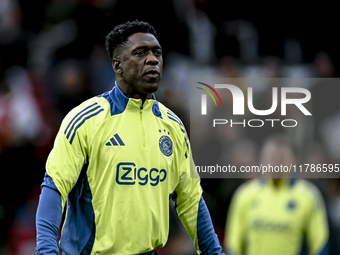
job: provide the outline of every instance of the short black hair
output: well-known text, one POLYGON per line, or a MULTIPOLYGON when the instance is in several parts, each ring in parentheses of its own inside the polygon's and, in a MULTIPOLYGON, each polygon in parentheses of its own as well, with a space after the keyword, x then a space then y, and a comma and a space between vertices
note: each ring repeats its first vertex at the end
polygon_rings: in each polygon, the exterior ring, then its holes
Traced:
POLYGON ((112 60, 116 50, 117 49, 121 47, 127 42, 129 37, 134 34, 139 32, 144 33, 149 33, 153 34, 156 38, 158 41, 158 37, 156 31, 153 26, 146 22, 137 20, 133 20, 135 21, 129 21, 116 26, 106 37, 106 49, 108 53, 111 60, 112 60))

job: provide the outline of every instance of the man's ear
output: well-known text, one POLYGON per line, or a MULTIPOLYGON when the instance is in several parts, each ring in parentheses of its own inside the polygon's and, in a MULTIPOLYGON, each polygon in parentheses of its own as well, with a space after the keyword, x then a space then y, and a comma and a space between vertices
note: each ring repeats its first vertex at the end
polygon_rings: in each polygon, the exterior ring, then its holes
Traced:
POLYGON ((119 59, 115 58, 113 58, 112 63, 113 69, 116 74, 121 74, 123 71, 121 67, 121 61, 119 59))

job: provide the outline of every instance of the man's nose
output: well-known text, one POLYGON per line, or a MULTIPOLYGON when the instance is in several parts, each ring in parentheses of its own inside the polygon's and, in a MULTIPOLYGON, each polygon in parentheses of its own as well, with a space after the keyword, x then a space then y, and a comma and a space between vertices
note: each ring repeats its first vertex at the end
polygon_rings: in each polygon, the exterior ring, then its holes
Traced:
POLYGON ((159 61, 158 60, 152 52, 151 52, 147 55, 146 60, 146 64, 157 65, 159 61))

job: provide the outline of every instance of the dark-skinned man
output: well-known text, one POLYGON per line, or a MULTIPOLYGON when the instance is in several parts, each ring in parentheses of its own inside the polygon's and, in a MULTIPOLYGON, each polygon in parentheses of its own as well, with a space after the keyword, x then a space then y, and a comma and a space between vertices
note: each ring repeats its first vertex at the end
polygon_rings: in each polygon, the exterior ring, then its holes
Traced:
POLYGON ((182 122, 173 112, 157 101, 153 93, 157 91, 161 79, 163 63, 162 50, 153 27, 146 22, 134 21, 116 26, 107 36, 106 45, 116 77, 116 84, 112 90, 84 102, 70 112, 63 121, 46 165, 46 171, 36 217, 37 239, 37 254, 58 254, 58 236, 63 210, 67 211, 60 242, 60 246, 64 254, 90 254, 94 255, 135 254, 157 254, 154 249, 163 247, 167 241, 169 229, 169 198, 173 199, 178 216, 192 239, 198 254, 221 254, 221 248, 213 227, 209 213, 203 198, 199 178, 195 175, 189 140, 182 122))

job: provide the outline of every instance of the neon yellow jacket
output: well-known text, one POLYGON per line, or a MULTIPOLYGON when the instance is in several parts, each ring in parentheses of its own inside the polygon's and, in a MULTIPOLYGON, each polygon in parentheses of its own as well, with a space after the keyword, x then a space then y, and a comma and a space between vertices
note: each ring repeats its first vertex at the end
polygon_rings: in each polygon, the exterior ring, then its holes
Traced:
POLYGON ((271 179, 265 180, 262 179, 249 181, 239 187, 235 194, 228 213, 224 244, 227 248, 230 254, 237 255, 245 254, 250 255, 296 255, 306 249, 310 255, 327 254, 328 230, 326 211, 322 197, 316 186, 305 180, 294 180, 282 179, 280 183, 279 187, 275 188, 271 179))
MULTIPOLYGON (((62 207, 67 201, 67 212, 60 242, 61 249, 67 254, 141 254, 164 246, 168 238, 169 226, 169 197, 174 200, 178 215, 194 243, 199 254, 220 254, 221 248, 212 226, 210 216, 203 199, 200 179, 194 176, 194 169, 188 137, 181 120, 167 108, 153 98, 142 103, 140 99, 127 98, 117 85, 112 91, 86 101, 71 111, 64 119, 47 162, 45 180, 42 186, 48 192, 55 190, 60 194, 62 207)), ((42 194, 37 213, 37 254, 48 254, 48 250, 56 252, 57 248, 52 241, 49 249, 46 244, 52 234, 48 233, 46 223, 56 232, 57 221, 47 219, 49 215, 44 196, 54 196, 42 194)))

